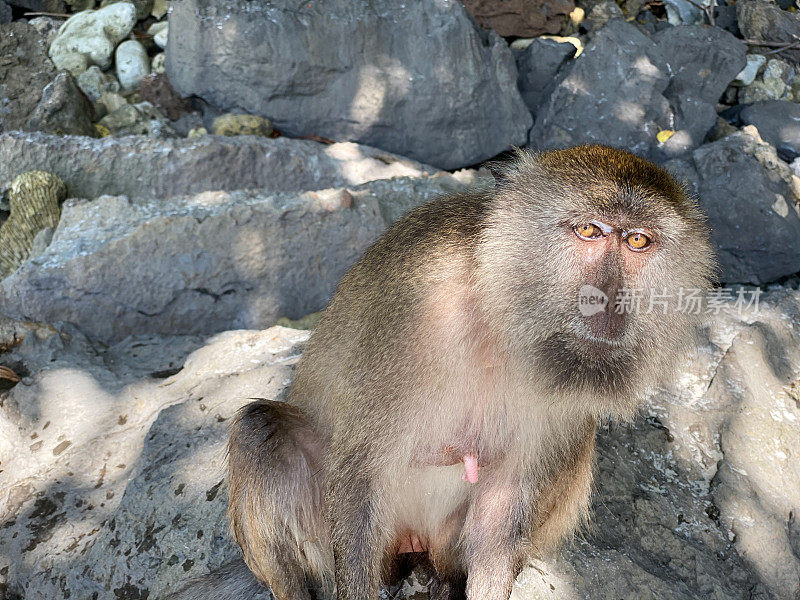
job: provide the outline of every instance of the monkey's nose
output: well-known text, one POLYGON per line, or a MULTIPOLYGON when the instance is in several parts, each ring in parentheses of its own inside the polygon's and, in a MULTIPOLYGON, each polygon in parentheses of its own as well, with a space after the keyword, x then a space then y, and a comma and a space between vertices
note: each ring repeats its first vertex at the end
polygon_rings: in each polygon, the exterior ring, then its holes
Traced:
POLYGON ((594 337, 611 341, 619 339, 624 332, 627 319, 627 315, 625 311, 619 310, 617 299, 617 290, 603 290, 608 299, 602 311, 589 315, 584 315, 583 320, 588 329, 594 337))

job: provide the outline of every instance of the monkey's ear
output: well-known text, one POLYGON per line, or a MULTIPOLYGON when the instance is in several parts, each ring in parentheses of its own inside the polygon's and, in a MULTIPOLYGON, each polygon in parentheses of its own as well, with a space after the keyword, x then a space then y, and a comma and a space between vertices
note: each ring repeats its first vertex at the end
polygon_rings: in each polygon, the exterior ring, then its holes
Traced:
POLYGON ((512 182, 520 173, 524 165, 530 161, 533 155, 531 152, 518 147, 512 147, 512 148, 497 155, 491 159, 485 162, 482 166, 488 169, 494 178, 497 186, 512 182))

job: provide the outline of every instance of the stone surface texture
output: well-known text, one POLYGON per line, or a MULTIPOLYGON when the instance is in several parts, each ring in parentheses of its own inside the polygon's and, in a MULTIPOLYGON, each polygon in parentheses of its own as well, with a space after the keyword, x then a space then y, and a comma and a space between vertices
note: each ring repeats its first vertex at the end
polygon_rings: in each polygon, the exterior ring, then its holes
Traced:
POLYGON ((196 95, 227 112, 244 112, 270 118, 278 130, 290 135, 316 135, 338 141, 353 141, 377 147, 446 169, 471 165, 502 152, 514 144, 523 145, 532 120, 517 90, 515 62, 506 42, 495 33, 476 29, 460 2, 416 2, 335 0, 325 4, 258 0, 242 3, 231 0, 174 0, 170 17, 166 70, 173 85, 182 96, 196 95))
POLYGON ((298 193, 270 194, 262 192, 206 192, 193 196, 132 202, 123 197, 106 196, 90 201, 67 201, 50 246, 0 283, 0 305, 8 315, 25 320, 74 322, 92 338, 111 342, 138 332, 193 334, 216 332, 226 329, 266 327, 282 316, 297 318, 325 307, 340 277, 387 227, 410 208, 451 191, 462 189, 474 179, 467 171, 458 177, 448 175, 376 181, 350 188, 298 193))
POLYGON ((775 148, 762 141, 753 127, 695 149, 690 159, 670 161, 665 165, 688 185, 708 217, 721 268, 720 277, 723 282, 763 284, 800 271, 800 181, 787 165, 778 158, 775 148))
POLYGON ((103 195, 124 195, 134 198, 164 197, 213 190, 259 189, 269 192, 319 189, 359 184, 370 180, 432 173, 434 169, 377 149, 350 143, 326 145, 311 141, 282 138, 204 136, 199 138, 159 140, 145 137, 91 139, 33 134, 8 133, 0 136, 0 182, 13 180, 21 172, 38 169, 56 173, 67 183, 72 197, 93 198, 103 195))
POLYGON ((723 30, 696 26, 684 26, 668 28, 648 38, 633 25, 619 19, 613 19, 597 32, 581 56, 569 63, 549 99, 542 104, 529 137, 529 145, 538 149, 558 148, 584 143, 600 143, 619 147, 659 160, 681 155, 699 146, 716 122, 715 104, 725 89, 746 64, 744 44, 723 30), (661 131, 674 131, 665 143, 659 142, 656 135, 661 131))

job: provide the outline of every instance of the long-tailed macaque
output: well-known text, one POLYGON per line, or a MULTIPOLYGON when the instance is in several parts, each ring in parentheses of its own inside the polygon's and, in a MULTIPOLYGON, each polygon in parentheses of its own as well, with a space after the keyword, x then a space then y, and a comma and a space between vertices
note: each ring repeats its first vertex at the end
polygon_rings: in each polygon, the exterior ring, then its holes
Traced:
POLYGON ((681 306, 682 297, 708 289, 715 267, 705 220, 684 189, 662 169, 627 152, 597 145, 538 154, 520 152, 502 171, 494 188, 442 198, 413 210, 376 241, 340 283, 299 364, 287 402, 261 401, 245 406, 234 425, 229 445, 230 523, 249 570, 281 600, 308 600, 316 588, 329 600, 374 600, 401 555, 409 553, 428 559, 433 575, 432 599, 507 600, 520 568, 553 548, 587 518, 597 419, 632 416, 645 391, 665 374, 690 343, 696 316, 681 306))

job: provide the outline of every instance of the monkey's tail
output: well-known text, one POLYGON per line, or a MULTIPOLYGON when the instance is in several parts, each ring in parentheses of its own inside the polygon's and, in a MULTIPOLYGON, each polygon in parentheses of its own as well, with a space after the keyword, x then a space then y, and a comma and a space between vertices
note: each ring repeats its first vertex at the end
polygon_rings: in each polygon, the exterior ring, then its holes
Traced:
POLYGON ((189 581, 184 587, 164 599, 168 600, 273 600, 269 589, 261 584, 250 571, 241 558, 236 558, 223 565, 218 569, 208 574, 189 581))

